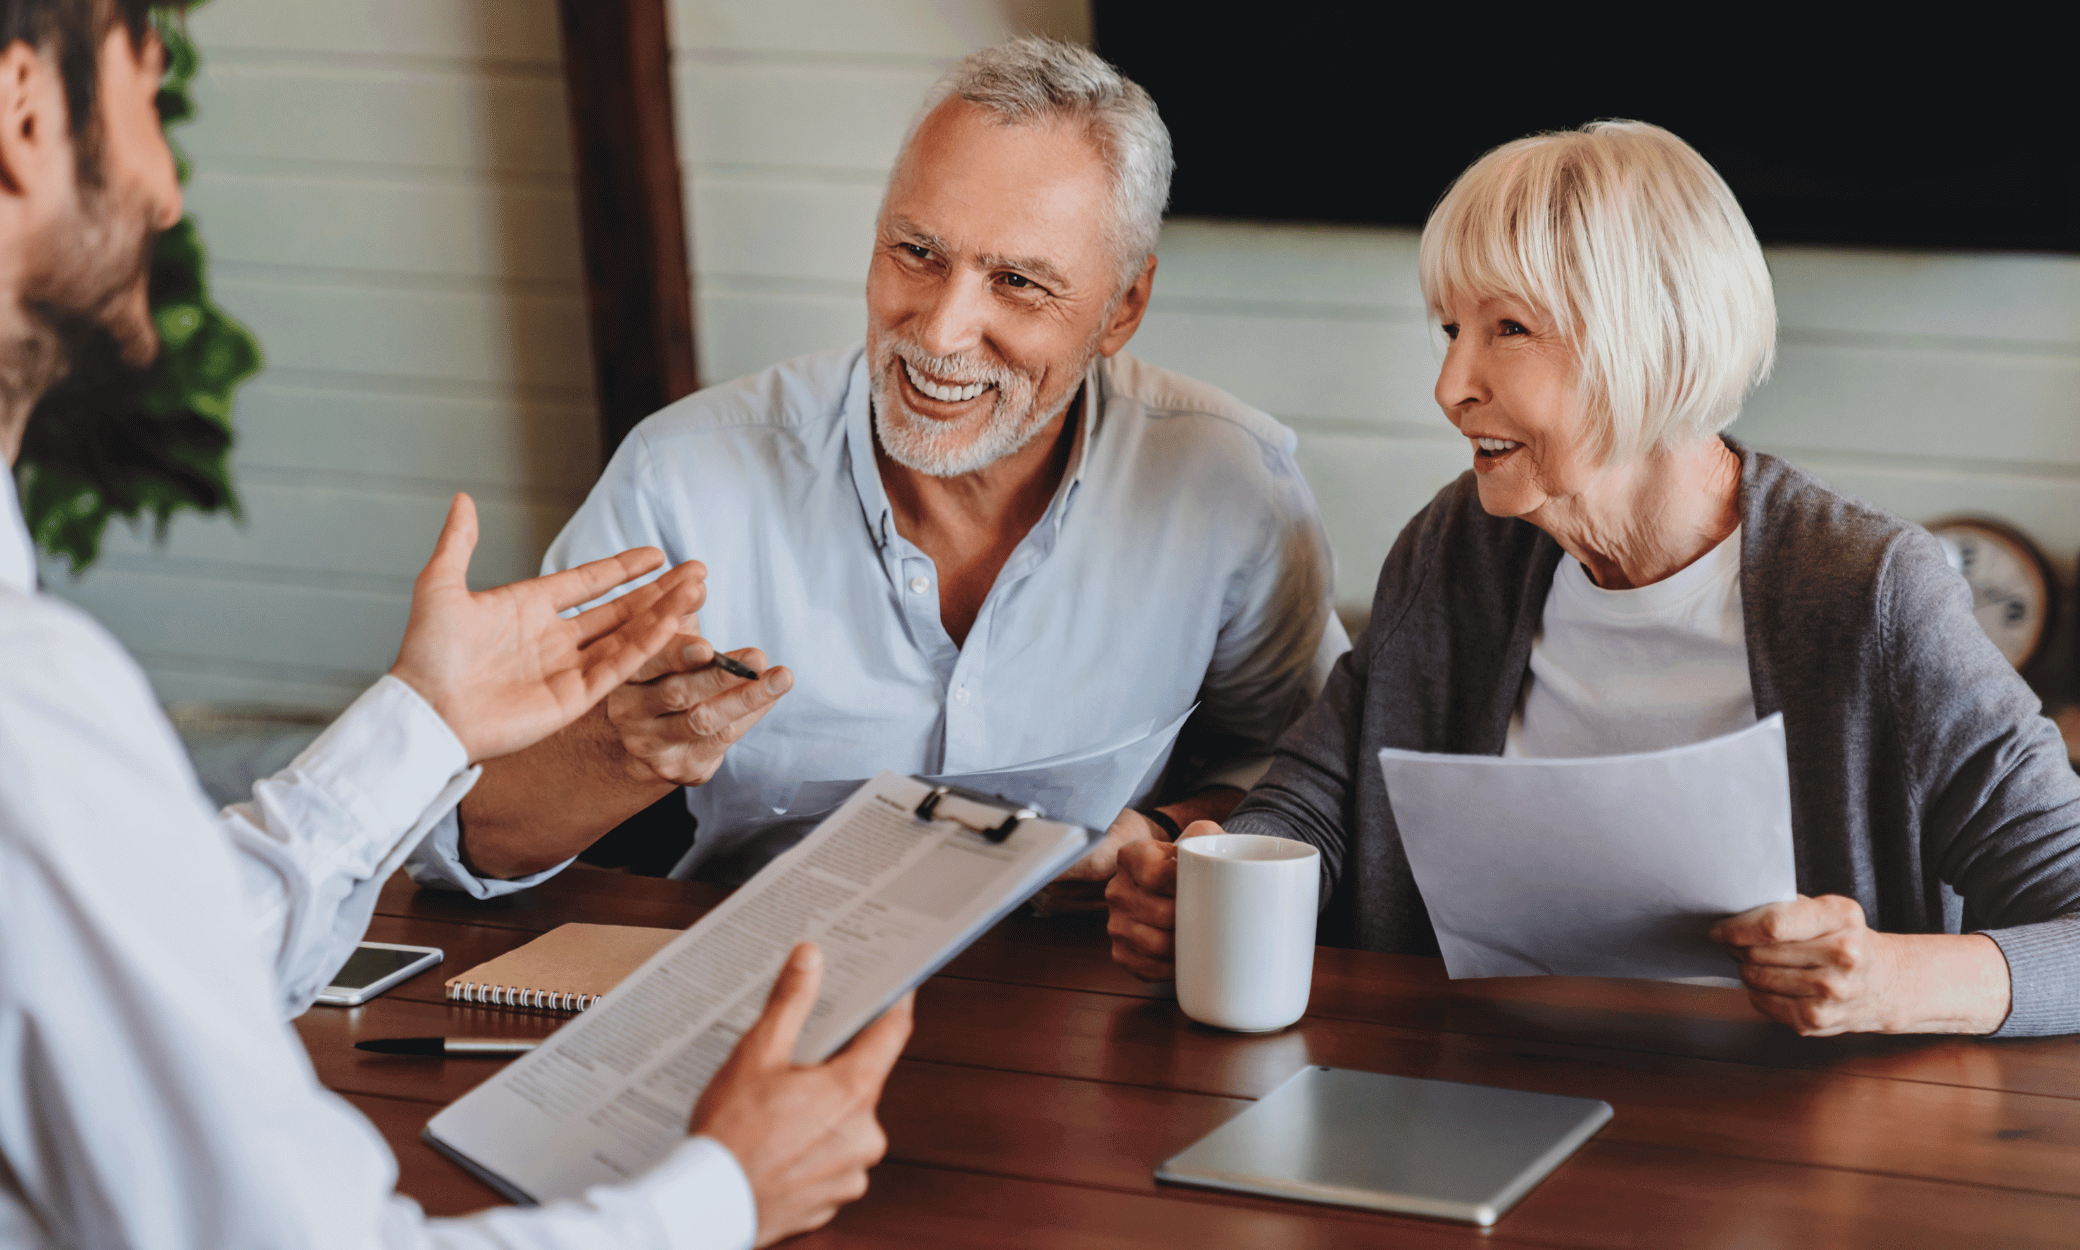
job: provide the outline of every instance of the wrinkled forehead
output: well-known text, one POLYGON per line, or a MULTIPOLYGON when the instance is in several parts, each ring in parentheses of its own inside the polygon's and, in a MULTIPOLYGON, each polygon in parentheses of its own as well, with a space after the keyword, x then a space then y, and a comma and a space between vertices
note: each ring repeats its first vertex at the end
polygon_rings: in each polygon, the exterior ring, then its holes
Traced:
POLYGON ((1043 257, 1055 269, 1072 276, 1089 265, 1110 269, 1111 186, 1105 162, 1081 127, 1069 122, 1004 123, 977 106, 954 99, 927 116, 893 172, 880 214, 882 228, 922 233, 952 256, 1043 257))

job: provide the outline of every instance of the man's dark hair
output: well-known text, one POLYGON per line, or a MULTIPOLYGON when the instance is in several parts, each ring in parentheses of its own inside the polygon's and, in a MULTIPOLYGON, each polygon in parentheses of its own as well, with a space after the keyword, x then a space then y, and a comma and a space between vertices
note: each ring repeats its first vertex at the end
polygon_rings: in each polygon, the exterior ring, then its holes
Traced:
POLYGON ((100 183, 97 53, 107 33, 119 23, 127 28, 134 45, 141 48, 149 28, 154 0, 0 0, 0 51, 21 40, 40 53, 54 53, 63 82, 73 144, 78 157, 78 175, 82 184, 91 187, 100 183))

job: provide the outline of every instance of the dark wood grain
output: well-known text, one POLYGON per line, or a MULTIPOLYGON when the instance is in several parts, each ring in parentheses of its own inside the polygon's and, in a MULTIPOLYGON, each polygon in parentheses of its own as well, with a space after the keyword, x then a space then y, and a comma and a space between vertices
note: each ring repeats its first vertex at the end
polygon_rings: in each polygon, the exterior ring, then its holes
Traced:
MULTIPOLYGON (((1111 967, 1099 926, 1018 916, 1002 924, 920 991, 917 1030, 882 1099, 892 1149, 868 1197, 803 1245, 1467 1245, 1479 1241, 1552 1247, 2069 1245, 2080 1222, 2080 1047, 2060 1040, 2008 1045, 1968 1039, 1800 1039, 1754 1016, 1739 993, 1637 982, 1548 979, 1452 983, 1436 961, 1322 950, 1309 1017, 1281 1034, 1242 1037, 1191 1024, 1168 998, 1111 967), (1613 1122, 1491 1231, 1154 1184, 1153 1167, 1310 1063, 1604 1098, 1618 1110, 1613 1122)), ((465 1033, 539 1035, 559 1018, 442 1003, 439 980, 566 920, 685 924, 714 904, 715 892, 666 881, 575 869, 503 908, 392 884, 381 897, 378 938, 444 945, 452 963, 359 1010, 310 1013, 298 1025, 322 1080, 371 1112, 404 1161, 406 1191, 440 1212, 482 1206, 492 1195, 416 1138, 431 1112, 497 1070, 489 1061, 384 1059, 351 1050, 356 1037, 465 1033)))
POLYGON ((675 138, 665 0, 559 0, 563 55, 587 284, 589 323, 600 412, 602 456, 609 456, 637 421, 696 388, 694 328, 681 175, 675 138))

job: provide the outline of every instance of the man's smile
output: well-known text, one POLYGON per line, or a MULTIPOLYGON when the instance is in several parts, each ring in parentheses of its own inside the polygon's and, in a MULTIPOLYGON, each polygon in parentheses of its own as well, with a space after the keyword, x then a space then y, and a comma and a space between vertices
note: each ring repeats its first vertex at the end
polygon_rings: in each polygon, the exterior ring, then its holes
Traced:
POLYGON ((945 405, 959 405, 973 401, 995 388, 994 384, 986 382, 960 383, 937 380, 921 372, 907 361, 899 359, 902 375, 913 397, 919 397, 945 405))

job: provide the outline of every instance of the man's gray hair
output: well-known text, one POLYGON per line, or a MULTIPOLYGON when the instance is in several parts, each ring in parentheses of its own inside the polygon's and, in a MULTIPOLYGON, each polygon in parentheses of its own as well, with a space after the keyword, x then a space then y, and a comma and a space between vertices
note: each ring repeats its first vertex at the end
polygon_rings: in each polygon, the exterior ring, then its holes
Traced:
POLYGON ((1002 125, 1025 125, 1064 122, 1082 125, 1108 167, 1112 182, 1112 220, 1107 226, 1107 240, 1119 259, 1120 291, 1138 277, 1156 248, 1174 167, 1170 135, 1148 93, 1087 48, 1049 38, 1025 37, 973 52, 948 71, 931 89, 903 144, 898 169, 926 115, 954 95, 989 110, 1002 125))

